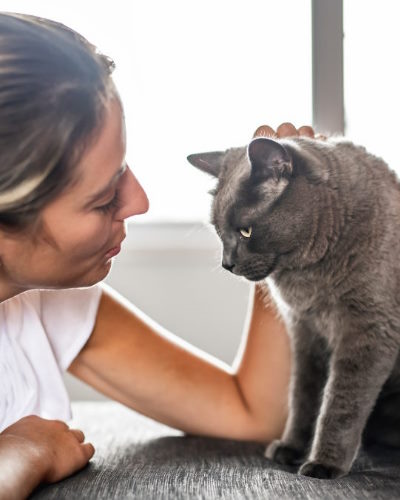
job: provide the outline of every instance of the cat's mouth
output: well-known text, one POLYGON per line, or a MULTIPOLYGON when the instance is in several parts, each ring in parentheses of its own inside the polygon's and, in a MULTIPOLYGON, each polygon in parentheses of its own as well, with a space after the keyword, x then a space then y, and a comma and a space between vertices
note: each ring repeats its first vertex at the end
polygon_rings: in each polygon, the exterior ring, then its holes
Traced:
POLYGON ((272 272, 272 270, 268 270, 268 271, 262 273, 256 274, 242 274, 243 277, 250 281, 254 282, 258 282, 263 280, 267 278, 272 272))
POLYGON ((262 266, 258 265, 252 265, 240 266, 236 265, 230 270, 234 274, 243 277, 250 281, 255 282, 261 281, 268 277, 275 269, 277 260, 273 258, 272 262, 267 264, 264 261, 262 266))

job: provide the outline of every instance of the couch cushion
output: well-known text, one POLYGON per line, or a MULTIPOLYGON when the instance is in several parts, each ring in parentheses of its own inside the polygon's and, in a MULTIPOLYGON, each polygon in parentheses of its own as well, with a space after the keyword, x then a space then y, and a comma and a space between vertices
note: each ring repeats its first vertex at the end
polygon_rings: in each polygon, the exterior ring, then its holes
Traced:
POLYGON ((180 432, 151 420, 115 402, 76 402, 72 404, 74 416, 70 426, 85 431, 86 440, 92 442, 96 449, 94 457, 85 469, 59 483, 39 487, 30 498, 36 499, 121 499, 130 498, 151 500, 170 499, 230 499, 317 499, 398 499, 400 495, 400 451, 373 448, 368 454, 362 451, 349 476, 335 480, 321 480, 298 476, 293 468, 283 467, 271 462, 263 456, 264 446, 256 443, 240 442, 219 439, 185 436, 180 432))

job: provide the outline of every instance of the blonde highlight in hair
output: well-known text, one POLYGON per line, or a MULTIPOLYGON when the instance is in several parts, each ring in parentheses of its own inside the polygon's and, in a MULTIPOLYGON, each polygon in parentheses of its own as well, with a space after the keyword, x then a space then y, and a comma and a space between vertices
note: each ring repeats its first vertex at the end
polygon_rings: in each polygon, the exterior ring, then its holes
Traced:
POLYGON ((41 183, 47 176, 47 172, 45 171, 31 179, 27 179, 12 189, 0 193, 0 211, 9 208, 10 206, 17 205, 25 198, 33 192, 41 183))

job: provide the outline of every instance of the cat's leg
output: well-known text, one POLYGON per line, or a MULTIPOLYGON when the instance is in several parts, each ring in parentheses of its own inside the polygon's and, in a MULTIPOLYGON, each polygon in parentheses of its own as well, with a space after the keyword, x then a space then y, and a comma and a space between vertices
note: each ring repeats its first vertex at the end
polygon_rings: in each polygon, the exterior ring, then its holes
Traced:
POLYGON ((299 468, 299 473, 308 476, 320 478, 335 478, 340 477, 348 473, 360 447, 362 434, 367 420, 383 385, 390 374, 397 356, 398 348, 395 341, 384 331, 369 331, 366 326, 364 331, 359 328, 342 336, 342 340, 332 355, 328 381, 324 391, 323 400, 317 423, 311 451, 306 462, 299 468))
POLYGON ((289 397, 289 413, 282 439, 271 442, 267 447, 265 453, 266 457, 279 463, 292 465, 301 463, 307 455, 312 439, 314 425, 318 414, 323 389, 327 376, 327 359, 328 355, 325 340, 311 331, 305 323, 298 323, 292 330, 292 370, 289 397))

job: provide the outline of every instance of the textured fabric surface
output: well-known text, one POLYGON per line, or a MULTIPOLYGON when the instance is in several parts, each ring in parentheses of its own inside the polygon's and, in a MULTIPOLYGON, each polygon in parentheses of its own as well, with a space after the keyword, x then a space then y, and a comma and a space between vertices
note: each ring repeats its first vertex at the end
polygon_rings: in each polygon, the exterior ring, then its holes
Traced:
POLYGON ((368 453, 362 452, 349 476, 336 480, 320 480, 298 476, 293 469, 276 465, 263 456, 264 447, 260 444, 187 436, 175 430, 146 418, 116 403, 104 402, 75 402, 73 406, 74 419, 70 425, 84 430, 87 440, 93 443, 96 449, 96 454, 84 470, 56 484, 39 487, 30 498, 35 499, 141 499, 145 500, 180 499, 222 499, 226 500, 247 499, 313 499, 317 500, 350 499, 400 499, 400 451, 392 451, 376 448, 368 453))

